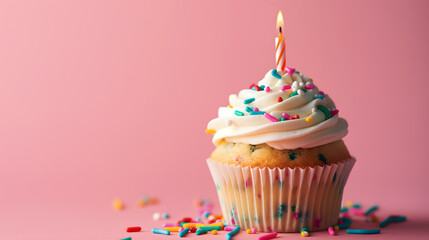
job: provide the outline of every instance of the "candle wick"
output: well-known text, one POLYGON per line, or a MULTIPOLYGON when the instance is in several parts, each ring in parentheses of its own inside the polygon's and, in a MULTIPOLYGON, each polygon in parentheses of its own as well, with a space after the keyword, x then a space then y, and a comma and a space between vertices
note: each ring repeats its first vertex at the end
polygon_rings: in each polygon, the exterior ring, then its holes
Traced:
POLYGON ((279 29, 280 35, 282 32, 282 27, 280 25, 279 29))

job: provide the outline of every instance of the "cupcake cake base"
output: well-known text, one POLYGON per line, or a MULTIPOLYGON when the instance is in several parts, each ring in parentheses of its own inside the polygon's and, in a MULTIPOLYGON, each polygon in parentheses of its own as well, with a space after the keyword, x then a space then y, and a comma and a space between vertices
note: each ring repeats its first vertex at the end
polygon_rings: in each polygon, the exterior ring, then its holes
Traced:
POLYGON ((324 230, 331 226, 336 224, 340 211, 343 190, 350 172, 355 162, 354 157, 334 164, 313 167, 277 168, 264 168, 244 166, 221 163, 208 159, 207 162, 216 186, 221 205, 222 212, 227 224, 238 225, 243 229, 256 228, 262 232, 298 232, 306 226, 311 231, 324 230))

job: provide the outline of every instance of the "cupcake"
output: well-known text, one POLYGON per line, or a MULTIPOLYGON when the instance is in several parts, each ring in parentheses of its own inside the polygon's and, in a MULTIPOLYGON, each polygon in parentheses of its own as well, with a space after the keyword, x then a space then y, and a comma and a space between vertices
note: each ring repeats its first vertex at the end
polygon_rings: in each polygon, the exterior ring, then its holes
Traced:
POLYGON ((313 80, 288 67, 284 75, 275 69, 269 71, 261 81, 229 97, 229 106, 219 108, 218 117, 209 122, 206 132, 213 135, 213 142, 216 147, 207 161, 218 192, 222 211, 227 224, 235 224, 244 229, 256 228, 264 232, 298 232, 305 227, 312 231, 323 230, 337 223, 340 210, 343 190, 347 179, 355 161, 342 140, 347 133, 348 123, 340 117, 334 103, 328 95, 318 89, 313 80))

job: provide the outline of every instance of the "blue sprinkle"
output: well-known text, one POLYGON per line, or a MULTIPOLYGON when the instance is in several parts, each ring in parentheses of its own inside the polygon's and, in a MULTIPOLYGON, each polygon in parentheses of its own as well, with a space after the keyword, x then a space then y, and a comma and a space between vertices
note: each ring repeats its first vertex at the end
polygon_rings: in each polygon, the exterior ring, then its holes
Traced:
POLYGON ((246 106, 246 109, 245 110, 250 113, 254 110, 250 107, 246 106))
POLYGON ((348 218, 340 218, 337 220, 342 220, 343 222, 342 224, 338 224, 338 227, 341 229, 348 228, 350 226, 351 222, 352 221, 348 218))
POLYGON ((281 79, 281 76, 278 74, 276 69, 273 69, 271 73, 272 75, 273 76, 277 78, 277 79, 281 79))
POLYGON ((168 219, 169 218, 169 214, 167 213, 163 213, 163 217, 164 219, 168 219))
POLYGON ((398 217, 393 217, 393 220, 391 221, 396 222, 401 222, 406 221, 406 217, 404 216, 400 216, 398 217))
POLYGON ((191 230, 188 228, 186 228, 179 233, 179 237, 183 237, 191 230))
POLYGON ((342 213, 343 212, 347 212, 348 210, 348 208, 346 207, 342 207, 340 211, 342 213))
POLYGON ((351 207, 355 208, 360 209, 361 207, 362 206, 358 203, 355 204, 351 207))
POLYGON ((249 114, 252 115, 264 115, 265 112, 263 111, 253 111, 249 114))
POLYGON ((316 98, 321 99, 325 98, 324 97, 323 95, 317 95, 316 98))
POLYGON ((379 234, 381 231, 381 229, 347 229, 346 232, 350 234, 379 234))
POLYGON ((265 85, 262 85, 260 86, 261 90, 265 90, 265 85))
POLYGON ((319 161, 321 161, 325 164, 328 164, 327 161, 326 157, 322 154, 319 154, 318 157, 319 161))
POLYGON ((244 99, 244 104, 248 104, 256 100, 254 99, 256 98, 250 98, 245 100, 244 99))
POLYGON ((372 212, 377 210, 378 208, 378 206, 376 205, 374 206, 373 206, 366 211, 365 214, 367 216, 372 213, 372 212))
POLYGON ((208 218, 210 214, 210 212, 206 211, 203 213, 203 217, 206 218, 208 218))
POLYGON ((382 228, 387 226, 393 219, 392 215, 391 217, 390 215, 389 217, 378 225, 382 228))

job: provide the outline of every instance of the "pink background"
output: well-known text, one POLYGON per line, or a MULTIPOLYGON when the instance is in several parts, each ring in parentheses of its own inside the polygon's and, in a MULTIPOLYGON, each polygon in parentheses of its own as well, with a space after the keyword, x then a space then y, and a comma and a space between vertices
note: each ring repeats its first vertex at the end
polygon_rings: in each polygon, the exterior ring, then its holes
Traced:
MULTIPOLYGON (((382 234, 371 238, 418 236, 429 223, 428 162, 428 115, 429 1, 362 1, 348 2, 340 1, 17 1, 0 1, 0 239, 117 239, 129 236, 124 230, 127 226, 142 225, 145 232, 132 235, 134 239, 147 239, 155 236, 146 232, 153 227, 161 227, 150 219, 154 211, 169 212, 175 220, 187 215, 196 216, 192 201, 197 197, 208 197, 217 202, 217 196, 205 160, 214 148, 210 136, 204 133, 207 122, 216 116, 218 107, 227 104, 228 95, 259 81, 274 64, 275 21, 279 9, 284 13, 288 65, 313 78, 317 84, 335 100, 341 116, 349 121, 349 134, 345 140, 351 152, 358 160, 348 182, 344 199, 356 200, 366 205, 379 204, 381 217, 394 213, 406 214, 410 220, 406 223, 391 226, 382 234), (135 202, 142 193, 160 198, 161 204, 141 209, 136 207, 135 202), (121 197, 128 206, 123 212, 112 211, 111 202, 114 197, 121 197)), ((298 234, 285 234, 289 237, 299 238, 298 234)))

